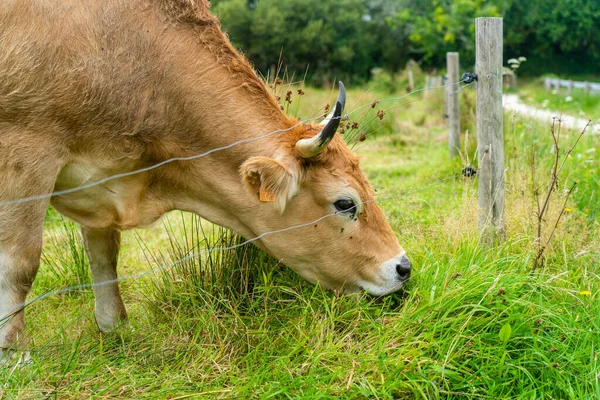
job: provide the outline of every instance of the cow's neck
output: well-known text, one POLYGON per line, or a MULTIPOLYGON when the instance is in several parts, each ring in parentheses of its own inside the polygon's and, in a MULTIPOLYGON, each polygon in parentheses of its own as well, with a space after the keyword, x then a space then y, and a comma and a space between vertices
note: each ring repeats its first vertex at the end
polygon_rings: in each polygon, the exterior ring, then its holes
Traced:
POLYGON ((189 65, 183 72, 189 76, 189 86, 184 88, 185 98, 183 113, 187 118, 187 122, 176 121, 177 129, 174 133, 181 148, 174 150, 172 156, 191 155, 212 152, 208 155, 194 160, 173 164, 161 171, 162 177, 168 176, 167 184, 161 187, 160 197, 169 197, 172 202, 172 208, 194 212, 207 219, 235 230, 246 236, 256 235, 237 216, 240 209, 252 203, 251 195, 243 185, 238 169, 244 161, 253 156, 275 157, 280 153, 282 138, 288 132, 268 133, 287 130, 294 124, 282 112, 279 106, 253 72, 251 77, 245 67, 237 70, 221 65, 208 62, 189 65), (250 142, 233 144, 262 136, 267 136, 250 142), (182 188, 184 193, 179 190, 173 191, 172 187, 182 188))
MULTIPOLYGON (((183 40, 178 36, 171 46, 173 61, 166 68, 169 74, 163 85, 165 93, 164 106, 170 118, 170 124, 183 148, 177 150, 201 152, 228 145, 236 141, 257 137, 272 131, 288 128, 291 124, 289 119, 285 117, 278 103, 244 58, 236 52, 220 30, 207 28, 200 36, 201 40, 195 35, 183 40)), ((257 149, 264 149, 266 141, 261 141, 257 149)))

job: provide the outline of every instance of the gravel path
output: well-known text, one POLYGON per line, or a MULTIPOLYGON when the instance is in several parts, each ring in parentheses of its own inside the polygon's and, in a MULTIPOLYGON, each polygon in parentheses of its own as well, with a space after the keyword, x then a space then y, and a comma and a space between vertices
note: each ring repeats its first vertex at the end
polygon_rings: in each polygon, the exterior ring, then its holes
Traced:
MULTIPOLYGON (((526 116, 543 121, 545 121, 550 125, 553 117, 562 117, 563 121, 561 126, 568 128, 582 130, 588 122, 589 120, 544 109, 537 108, 523 103, 516 94, 505 94, 503 97, 503 106, 505 110, 513 111, 526 116)), ((593 123, 586 132, 592 134, 600 134, 600 123, 593 121, 593 123)))

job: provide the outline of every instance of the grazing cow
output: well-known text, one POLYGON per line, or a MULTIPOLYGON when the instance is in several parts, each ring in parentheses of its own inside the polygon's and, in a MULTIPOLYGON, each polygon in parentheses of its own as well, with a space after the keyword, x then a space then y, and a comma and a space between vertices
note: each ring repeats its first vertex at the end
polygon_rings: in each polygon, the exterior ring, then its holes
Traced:
MULTIPOLYGON (((37 273, 42 245, 43 220, 49 203, 80 226, 95 283, 116 279, 121 230, 148 225, 170 210, 186 210, 249 237, 318 219, 326 214, 338 213, 306 227, 262 237, 254 243, 282 261, 308 281, 347 292, 363 290, 378 296, 398 290, 410 275, 410 264, 379 207, 373 202, 373 193, 356 160, 336 131, 346 98, 342 85, 333 115, 322 125, 304 124, 283 114, 281 108, 243 56, 234 50, 204 0, 1 0, 0 5, 0 318, 7 316, 0 327, 0 349, 19 344, 24 327, 23 303, 37 273), (72 188, 149 166, 174 157, 187 157, 275 131, 279 132, 259 140, 248 141, 197 159, 173 162, 151 170, 54 197, 18 203, 13 200, 72 188)), ((102 331, 109 330, 127 315, 116 282, 95 287, 97 324, 102 331)))

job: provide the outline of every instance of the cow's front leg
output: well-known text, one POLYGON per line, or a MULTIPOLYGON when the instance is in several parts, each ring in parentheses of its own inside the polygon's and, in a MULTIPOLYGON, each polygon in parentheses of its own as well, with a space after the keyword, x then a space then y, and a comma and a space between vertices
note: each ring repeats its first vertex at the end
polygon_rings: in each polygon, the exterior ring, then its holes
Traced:
POLYGON ((29 358, 29 352, 25 351, 28 341, 25 333, 24 310, 27 295, 31 288, 39 266, 42 246, 42 237, 43 223, 47 201, 36 201, 20 205, 0 209, 0 365, 26 363, 29 358))
POLYGON ((44 136, 35 136, 28 132, 8 129, 0 131, 0 359, 8 353, 7 349, 16 349, 26 347, 26 340, 24 330, 24 303, 30 290, 39 267, 42 248, 42 238, 44 219, 50 198, 39 199, 34 196, 52 192, 57 176, 63 164, 61 148, 44 136))
POLYGON ((0 273, 0 349, 25 347, 26 342, 24 335, 24 307, 27 295, 31 287, 39 266, 42 243, 42 234, 43 214, 32 216, 29 222, 36 227, 26 232, 15 232, 17 226, 21 227, 25 224, 21 220, 12 227, 5 227, 0 224, 0 229, 14 230, 15 240, 8 240, 6 231, 0 233, 0 273))
POLYGON ((110 282, 117 279, 117 264, 120 245, 120 233, 118 230, 106 229, 90 229, 82 227, 82 233, 85 249, 88 256, 94 283, 95 301, 95 313, 97 323, 101 331, 105 332, 111 330, 127 317, 126 310, 120 295, 119 287, 117 282, 110 282))

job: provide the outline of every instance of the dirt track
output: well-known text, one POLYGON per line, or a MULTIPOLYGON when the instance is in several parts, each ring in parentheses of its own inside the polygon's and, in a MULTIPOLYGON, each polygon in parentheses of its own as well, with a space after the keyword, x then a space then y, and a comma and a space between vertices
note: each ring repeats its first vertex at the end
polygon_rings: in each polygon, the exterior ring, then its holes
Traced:
MULTIPOLYGON (((512 111, 543 121, 545 121, 550 125, 554 117, 562 117, 562 127, 582 130, 588 122, 587 119, 575 117, 570 115, 563 114, 553 111, 537 108, 523 103, 516 94, 505 94, 503 97, 503 106, 505 110, 512 111)), ((593 134, 600 134, 600 123, 593 121, 593 124, 588 128, 587 132, 593 134)))

